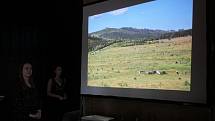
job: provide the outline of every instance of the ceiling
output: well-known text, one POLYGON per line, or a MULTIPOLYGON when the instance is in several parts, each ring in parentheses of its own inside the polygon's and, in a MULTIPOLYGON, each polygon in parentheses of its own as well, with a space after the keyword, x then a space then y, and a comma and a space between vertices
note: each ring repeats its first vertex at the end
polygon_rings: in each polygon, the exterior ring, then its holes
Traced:
POLYGON ((84 6, 87 5, 99 2, 105 1, 107 0, 83 0, 83 4, 84 6))

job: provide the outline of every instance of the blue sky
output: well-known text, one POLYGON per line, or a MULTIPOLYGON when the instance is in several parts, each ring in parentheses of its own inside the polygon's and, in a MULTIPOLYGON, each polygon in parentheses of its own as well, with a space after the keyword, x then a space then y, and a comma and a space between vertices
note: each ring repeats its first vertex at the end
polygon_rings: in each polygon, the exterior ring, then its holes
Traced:
POLYGON ((191 29, 192 27, 192 18, 193 0, 156 0, 154 1, 153 1, 141 4, 108 12, 97 15, 91 16, 88 18, 89 22, 88 31, 89 33, 101 30, 108 27, 111 28, 131 27, 141 29, 147 28, 150 29, 174 30, 183 29, 191 29))

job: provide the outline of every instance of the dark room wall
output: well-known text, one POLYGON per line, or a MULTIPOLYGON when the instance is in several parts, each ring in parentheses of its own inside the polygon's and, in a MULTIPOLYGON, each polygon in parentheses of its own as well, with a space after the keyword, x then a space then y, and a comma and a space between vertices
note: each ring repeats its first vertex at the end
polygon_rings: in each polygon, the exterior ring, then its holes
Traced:
POLYGON ((69 86, 69 94, 71 105, 67 106, 72 110, 76 110, 79 109, 80 95, 79 89, 80 85, 80 72, 81 58, 81 37, 82 15, 82 1, 67 1, 63 0, 45 1, 40 0, 34 1, 20 0, 22 1, 8 1, 1 1, 0 6, 1 15, 0 32, 0 65, 1 69, 0 90, 0 95, 5 95, 5 100, 2 101, 0 105, 0 117, 4 117, 7 112, 10 108, 9 95, 12 90, 11 88, 13 84, 14 85, 18 75, 18 70, 19 64, 26 60, 30 60, 33 65, 33 75, 37 80, 37 84, 45 101, 46 89, 47 82, 50 77, 51 69, 52 65, 58 63, 62 64, 69 86))
MULTIPOLYGON (((82 95, 83 115, 89 115, 96 114, 101 115, 110 116, 114 117, 116 121, 215 121, 215 110, 214 112, 215 106, 215 85, 214 80, 215 80, 213 72, 214 64, 214 22, 212 6, 213 4, 208 1, 206 3, 206 11, 207 33, 207 104, 195 104, 175 102, 152 100, 137 99, 123 98, 116 97, 102 96, 82 95)), ((94 0, 88 1, 89 0, 84 0, 84 6, 90 5, 102 1, 98 0, 94 0)))

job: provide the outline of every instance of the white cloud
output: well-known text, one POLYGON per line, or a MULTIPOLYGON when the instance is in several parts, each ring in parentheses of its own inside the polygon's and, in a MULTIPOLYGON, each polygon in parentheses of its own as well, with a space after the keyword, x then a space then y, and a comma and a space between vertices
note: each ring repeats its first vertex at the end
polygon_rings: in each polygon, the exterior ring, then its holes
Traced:
POLYGON ((102 14, 98 14, 96 15, 90 16, 90 19, 93 19, 98 18, 102 16, 102 14))
POLYGON ((128 11, 128 8, 123 8, 121 9, 120 9, 110 12, 110 14, 115 15, 119 15, 123 14, 128 11))

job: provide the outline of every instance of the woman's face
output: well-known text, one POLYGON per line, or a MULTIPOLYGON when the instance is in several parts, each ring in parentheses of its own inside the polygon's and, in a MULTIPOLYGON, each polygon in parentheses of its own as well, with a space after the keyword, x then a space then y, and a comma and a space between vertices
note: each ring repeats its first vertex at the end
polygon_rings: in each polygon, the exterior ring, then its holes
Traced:
POLYGON ((60 76, 62 72, 62 67, 58 66, 55 70, 56 76, 60 76))
POLYGON ((23 77, 30 78, 32 75, 32 65, 28 63, 27 63, 23 65, 23 67, 22 71, 23 77))

